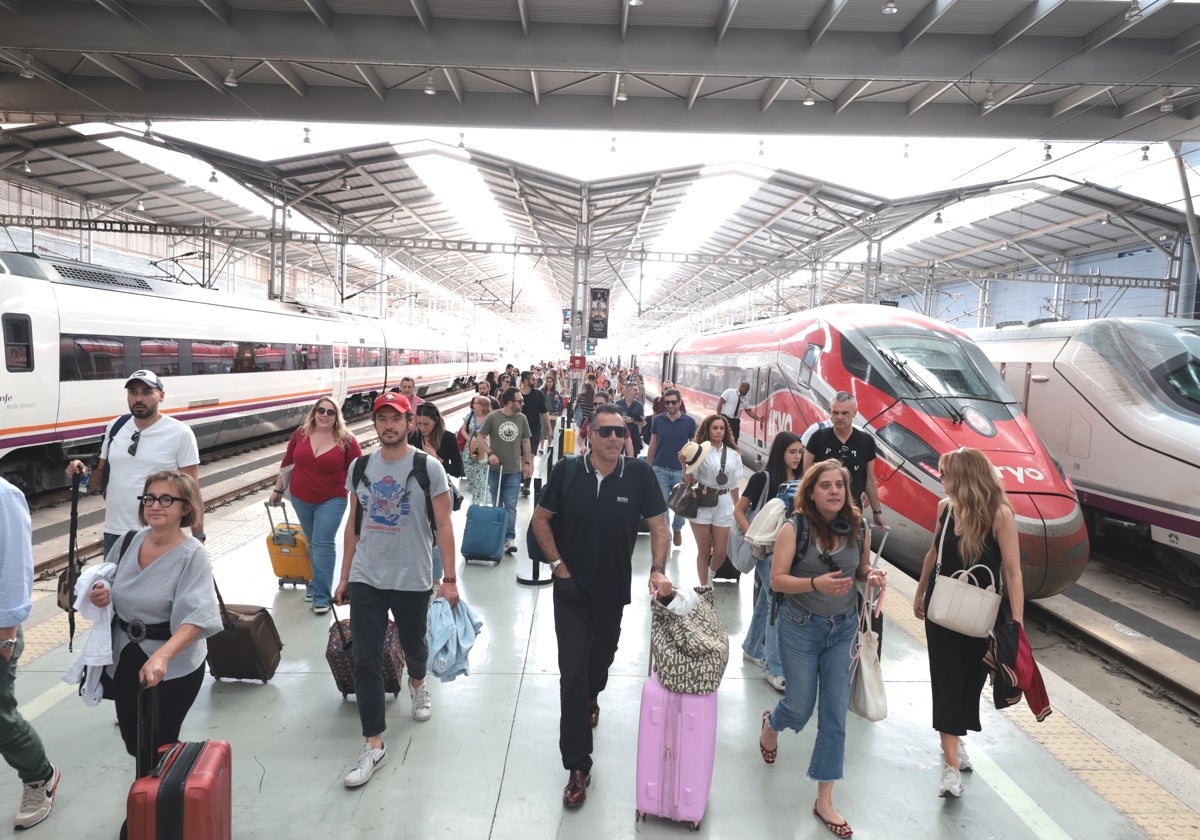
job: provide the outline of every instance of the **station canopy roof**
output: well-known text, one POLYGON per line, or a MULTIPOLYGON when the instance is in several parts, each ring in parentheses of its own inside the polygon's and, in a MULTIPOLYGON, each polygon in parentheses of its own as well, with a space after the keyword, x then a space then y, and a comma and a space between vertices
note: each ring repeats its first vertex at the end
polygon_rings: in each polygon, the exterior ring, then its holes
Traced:
POLYGON ((220 230, 221 242, 262 249, 271 238, 272 220, 112 148, 117 138, 164 147, 195 158, 222 178, 232 179, 278 208, 276 224, 281 226, 284 206, 315 223, 313 235, 294 234, 282 255, 290 265, 334 264, 337 237, 366 248, 373 257, 352 261, 346 292, 378 283, 379 258, 386 258, 427 282, 519 324, 543 330, 571 305, 579 254, 586 253, 590 285, 612 288, 613 330, 650 328, 708 308, 735 305, 749 319, 824 303, 881 299, 919 292, 923 286, 990 274, 1039 274, 1049 281, 1069 258, 1122 247, 1170 249, 1187 232, 1184 214, 1122 192, 1058 177, 991 183, 902 198, 877 196, 795 172, 738 164, 721 167, 690 166, 584 182, 476 150, 426 142, 404 145, 377 144, 262 162, 155 132, 151 137, 116 127, 86 134, 67 126, 35 125, 5 131, 0 138, 0 169, 4 178, 101 208, 97 215, 177 226, 193 236, 220 230), (732 179, 742 191, 739 206, 715 222, 707 240, 683 253, 670 250, 671 228, 689 224, 710 185, 732 179), (495 226, 485 235, 465 216, 461 197, 445 194, 447 180, 476 188, 466 196, 495 226))

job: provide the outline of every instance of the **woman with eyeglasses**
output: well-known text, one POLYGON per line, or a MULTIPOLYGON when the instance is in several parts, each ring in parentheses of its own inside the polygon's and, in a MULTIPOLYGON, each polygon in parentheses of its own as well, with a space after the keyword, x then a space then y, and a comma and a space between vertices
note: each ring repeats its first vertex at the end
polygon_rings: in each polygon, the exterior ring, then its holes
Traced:
MULTIPOLYGON (((701 587, 709 583, 710 572, 719 568, 725 561, 734 508, 739 499, 739 482, 743 472, 741 456, 728 424, 721 415, 713 414, 705 418, 700 425, 694 438, 697 443, 709 442, 710 448, 708 454, 695 471, 684 476, 684 482, 698 485, 697 490, 710 498, 715 494, 716 502, 713 506, 701 506, 690 523, 697 546, 697 571, 701 587)), ((681 450, 679 463, 684 463, 681 450)))
POLYGON ((112 647, 115 665, 106 666, 106 698, 114 699, 120 732, 128 754, 137 756, 138 686, 157 687, 159 714, 154 747, 179 740, 180 728, 199 691, 204 678, 207 649, 205 639, 222 629, 209 556, 202 542, 181 530, 191 525, 201 504, 199 490, 192 477, 171 469, 148 475, 139 502, 139 520, 145 527, 124 537, 110 552, 106 561, 117 564, 110 580, 97 580, 88 594, 95 607, 113 606, 112 647))
POLYGON ((346 426, 337 404, 329 397, 321 397, 309 410, 305 423, 293 433, 282 461, 280 473, 270 497, 272 506, 280 506, 285 490, 290 496, 301 527, 308 541, 312 576, 306 587, 305 599, 312 602, 312 612, 318 616, 329 612, 332 595, 333 575, 336 558, 335 541, 347 505, 346 490, 347 473, 351 463, 362 454, 359 443, 346 426))
POLYGON ((850 699, 851 662, 858 621, 855 580, 883 588, 886 572, 871 567, 870 538, 861 513, 852 496, 849 471, 833 458, 813 465, 805 472, 795 499, 794 514, 776 536, 770 582, 772 589, 785 597, 775 620, 786 691, 774 709, 763 713, 759 747, 764 763, 776 763, 779 732, 790 728, 800 733, 817 710, 817 731, 807 775, 818 784, 813 813, 836 837, 852 837, 852 828, 834 806, 832 796, 834 783, 842 778, 845 748, 845 721, 850 699), (803 531, 801 516, 808 521, 808 543, 797 555, 797 538, 803 531))
POLYGON ((916 617, 924 621, 928 647, 933 727, 939 733, 943 759, 939 796, 962 797, 961 771, 972 769, 962 738, 968 731, 981 731, 979 705, 988 670, 983 661, 989 641, 964 635, 927 620, 926 611, 938 580, 980 563, 987 567, 1005 595, 1014 622, 1023 623, 1023 580, 1020 565, 1019 537, 1014 512, 994 466, 982 451, 965 447, 940 455, 938 469, 947 498, 938 503, 935 535, 925 557, 912 606, 916 617), (942 548, 940 569, 936 571, 939 544, 942 548))

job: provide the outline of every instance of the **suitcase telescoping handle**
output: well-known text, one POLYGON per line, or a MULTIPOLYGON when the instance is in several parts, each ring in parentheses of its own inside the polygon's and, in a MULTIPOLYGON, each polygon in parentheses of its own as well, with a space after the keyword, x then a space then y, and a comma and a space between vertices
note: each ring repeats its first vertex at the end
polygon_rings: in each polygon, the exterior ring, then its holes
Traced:
POLYGON ((352 639, 347 639, 344 629, 341 622, 338 618, 335 608, 331 602, 330 607, 333 618, 334 624, 337 630, 344 651, 349 651, 352 646, 352 639))
POLYGON ((140 778, 149 775, 154 768, 157 749, 157 732, 159 720, 158 695, 157 688, 149 688, 139 683, 138 690, 138 713, 136 735, 137 745, 136 758, 136 777, 140 778))
MULTIPOLYGON (((281 500, 279 507, 281 508, 286 527, 290 530, 290 521, 287 512, 287 504, 281 500)), ((268 515, 269 523, 272 531, 275 530, 271 508, 269 501, 264 501, 263 503, 268 515)))

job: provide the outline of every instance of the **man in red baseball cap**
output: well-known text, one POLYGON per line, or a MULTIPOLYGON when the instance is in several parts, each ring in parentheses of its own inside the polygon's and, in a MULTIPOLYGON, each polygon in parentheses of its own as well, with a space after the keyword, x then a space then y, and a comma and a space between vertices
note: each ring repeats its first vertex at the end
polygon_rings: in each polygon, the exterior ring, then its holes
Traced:
POLYGON ((380 446, 378 451, 353 461, 348 474, 349 505, 340 580, 333 597, 338 604, 350 603, 355 662, 355 691, 365 745, 355 767, 343 779, 347 787, 363 786, 388 757, 382 734, 386 729, 382 657, 389 612, 393 616, 408 667, 413 719, 424 722, 432 716, 432 702, 425 679, 428 647, 425 637, 428 607, 433 588, 432 549, 435 538, 443 565, 442 582, 437 594, 454 606, 458 600, 455 571, 455 548, 448 479, 441 463, 408 445, 408 436, 412 422, 412 408, 406 395, 386 391, 373 402, 373 419, 380 446))

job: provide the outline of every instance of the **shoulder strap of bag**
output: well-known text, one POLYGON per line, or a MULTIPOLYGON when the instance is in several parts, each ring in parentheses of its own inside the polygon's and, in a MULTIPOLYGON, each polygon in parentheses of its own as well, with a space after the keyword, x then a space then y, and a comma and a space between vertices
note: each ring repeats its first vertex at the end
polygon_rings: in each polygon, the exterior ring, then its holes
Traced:
MULTIPOLYGON (((810 524, 807 518, 803 513, 798 512, 792 515, 797 533, 796 548, 793 558, 793 570, 808 549, 810 541, 810 524)), ((774 625, 778 611, 784 599, 784 593, 774 592, 773 597, 769 624, 774 625)))
POLYGON ((943 548, 944 544, 946 531, 951 527, 952 521, 952 509, 948 502, 947 507, 945 520, 943 524, 938 544, 937 558, 933 575, 934 579, 939 576, 942 563, 943 548))
POLYGON ((414 462, 410 474, 410 478, 415 478, 425 497, 425 504, 427 516, 432 532, 436 537, 436 522, 430 492, 430 481, 427 468, 427 454, 416 450, 414 454, 414 462))
MULTIPOLYGON (((356 493, 358 486, 364 482, 368 461, 371 455, 363 455, 355 460, 352 470, 352 492, 356 493)), ((363 511, 362 506, 356 499, 354 533, 356 536, 361 534, 361 528, 363 516, 363 511)))
POLYGON ((108 441, 110 458, 106 459, 104 469, 100 477, 100 491, 102 496, 106 496, 107 486, 110 473, 111 451, 112 442, 119 431, 132 417, 132 413, 127 413, 116 418, 109 430, 108 435, 108 441))

